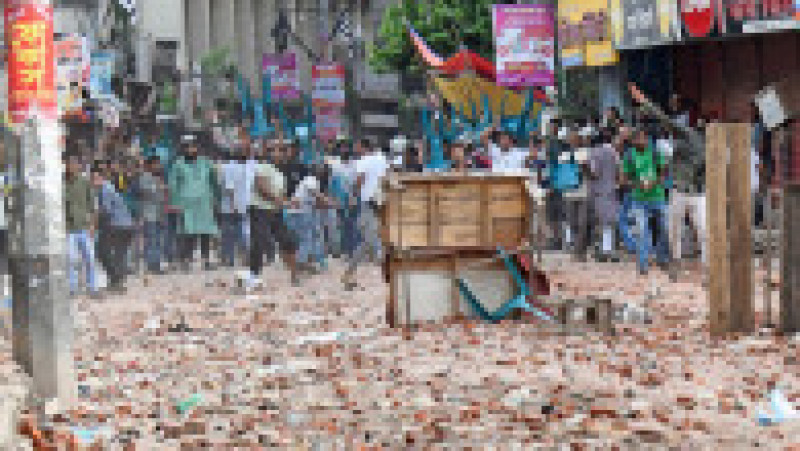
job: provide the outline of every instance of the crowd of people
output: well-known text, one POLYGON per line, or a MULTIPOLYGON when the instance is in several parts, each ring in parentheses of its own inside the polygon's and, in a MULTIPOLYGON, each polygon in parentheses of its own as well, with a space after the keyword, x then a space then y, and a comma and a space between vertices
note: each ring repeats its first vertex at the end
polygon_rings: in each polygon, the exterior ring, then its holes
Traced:
MULTIPOLYGON (((257 286, 264 266, 280 260, 288 269, 292 284, 326 269, 329 257, 341 258, 347 263, 342 281, 348 289, 358 285, 357 268, 362 262, 382 260, 382 245, 379 234, 382 178, 389 172, 426 172, 430 146, 425 138, 409 143, 400 156, 365 139, 350 146, 330 142, 312 163, 302 157, 300 142, 284 139, 280 129, 274 138, 252 138, 243 124, 227 146, 189 134, 182 136, 176 153, 127 154, 100 160, 87 159, 89 148, 67 153, 65 190, 70 292, 80 292, 79 273, 85 273, 85 290, 92 295, 99 294, 95 263, 96 254, 108 277, 108 290, 124 291, 126 277, 142 270, 155 274, 191 270, 196 262, 206 271, 217 267, 248 267, 246 286, 257 286)), ((677 278, 678 263, 684 255, 684 230, 693 229, 703 263, 706 257, 705 188, 705 126, 712 118, 693 119, 677 95, 663 110, 633 86, 630 93, 638 106, 633 120, 626 122, 612 107, 600 118, 570 121, 554 119, 529 136, 527 147, 502 128, 488 128, 475 143, 465 140, 446 144, 445 155, 450 171, 524 171, 543 195, 549 249, 573 252, 576 259, 585 260, 594 246, 597 261, 635 260, 642 275, 649 271, 652 256, 659 266, 677 278)), ((754 107, 753 144, 753 203, 760 205, 758 179, 765 172, 762 130, 754 107)))

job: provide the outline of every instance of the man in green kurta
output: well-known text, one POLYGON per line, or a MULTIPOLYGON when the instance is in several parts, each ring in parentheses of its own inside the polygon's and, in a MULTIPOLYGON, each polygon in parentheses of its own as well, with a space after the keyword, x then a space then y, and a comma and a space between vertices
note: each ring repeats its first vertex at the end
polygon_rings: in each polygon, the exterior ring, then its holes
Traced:
POLYGON ((198 149, 193 137, 188 136, 184 138, 183 155, 177 159, 170 170, 169 181, 169 186, 173 199, 172 203, 181 210, 179 217, 178 231, 180 258, 183 266, 187 270, 198 241, 200 241, 203 266, 206 270, 211 268, 209 257, 211 236, 218 234, 218 229, 215 216, 215 206, 218 199, 218 188, 213 163, 205 157, 198 157, 198 149))

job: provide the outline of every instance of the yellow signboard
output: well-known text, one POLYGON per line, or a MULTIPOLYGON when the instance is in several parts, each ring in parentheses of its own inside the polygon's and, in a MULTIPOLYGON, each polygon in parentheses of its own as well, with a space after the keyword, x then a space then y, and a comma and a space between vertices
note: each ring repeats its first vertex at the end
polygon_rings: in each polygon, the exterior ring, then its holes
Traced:
POLYGON ((609 0, 558 0, 558 33, 561 52, 561 64, 566 67, 587 65, 592 66, 600 66, 614 64, 619 60, 612 42, 612 23, 609 5, 609 0))

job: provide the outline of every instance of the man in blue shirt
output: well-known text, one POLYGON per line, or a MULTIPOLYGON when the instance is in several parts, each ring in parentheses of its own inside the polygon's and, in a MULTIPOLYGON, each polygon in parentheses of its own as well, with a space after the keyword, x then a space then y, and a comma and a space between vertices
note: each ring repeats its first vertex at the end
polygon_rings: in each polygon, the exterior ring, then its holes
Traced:
POLYGON ((126 274, 125 259, 132 240, 134 223, 131 213, 123 198, 99 167, 95 166, 92 170, 92 182, 98 192, 98 227, 100 231, 100 236, 98 254, 107 273, 109 282, 108 287, 110 291, 120 293, 125 291, 124 282, 126 274))

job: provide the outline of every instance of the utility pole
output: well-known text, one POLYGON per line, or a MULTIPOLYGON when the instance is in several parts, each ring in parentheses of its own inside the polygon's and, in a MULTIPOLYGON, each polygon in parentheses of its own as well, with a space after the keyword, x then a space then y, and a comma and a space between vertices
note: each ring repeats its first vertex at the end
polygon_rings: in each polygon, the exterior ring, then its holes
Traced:
POLYGON ((63 199, 63 166, 62 159, 63 141, 55 107, 52 0, 6 0, 6 38, 9 45, 9 109, 19 134, 12 137, 12 163, 15 182, 10 200, 10 270, 12 281, 12 313, 13 335, 12 342, 14 359, 32 376, 34 392, 39 400, 58 399, 58 409, 68 408, 74 400, 74 364, 72 350, 73 318, 67 288, 66 232, 63 199))

